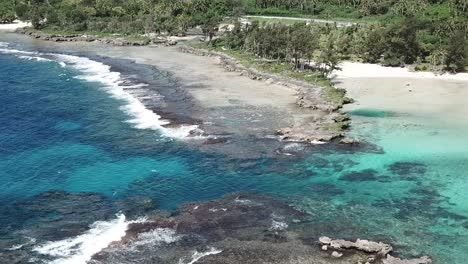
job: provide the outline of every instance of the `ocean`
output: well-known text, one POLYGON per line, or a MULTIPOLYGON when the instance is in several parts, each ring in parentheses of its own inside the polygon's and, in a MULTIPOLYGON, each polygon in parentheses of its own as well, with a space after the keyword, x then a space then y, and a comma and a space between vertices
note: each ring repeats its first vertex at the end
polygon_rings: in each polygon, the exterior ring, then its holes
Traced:
MULTIPOLYGON (((297 142, 286 145, 291 155, 262 156, 257 158, 242 158, 199 150, 189 135, 196 125, 167 126, 170 122, 147 108, 123 88, 155 85, 144 81, 146 76, 116 70, 115 64, 125 68, 125 63, 107 58, 39 51, 32 47, 0 42, 0 253, 4 256, 0 263, 86 263, 93 255, 124 236, 129 223, 142 222, 156 210, 172 211, 187 202, 213 200, 232 193, 244 192, 265 194, 284 201, 311 215, 309 225, 315 226, 317 233, 338 238, 362 238, 390 242, 399 254, 406 257, 431 255, 437 263, 464 264, 468 253, 468 127, 463 124, 442 125, 429 117, 411 116, 400 113, 387 113, 374 108, 350 112, 353 119, 352 134, 369 140, 369 144, 351 150, 332 143, 309 148, 297 142)), ((152 73, 159 82, 171 85, 164 75, 152 73)), ((158 70, 149 67, 146 73, 158 70)))

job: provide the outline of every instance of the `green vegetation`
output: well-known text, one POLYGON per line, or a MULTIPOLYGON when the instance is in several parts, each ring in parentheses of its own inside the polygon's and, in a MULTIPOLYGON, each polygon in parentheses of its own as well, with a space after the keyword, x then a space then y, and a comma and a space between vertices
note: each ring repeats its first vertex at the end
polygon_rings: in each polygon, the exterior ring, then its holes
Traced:
POLYGON ((240 63, 246 67, 256 69, 263 72, 303 81, 323 88, 322 95, 326 101, 340 105, 348 101, 349 99, 345 97, 346 92, 342 89, 335 88, 330 80, 320 71, 302 70, 291 67, 291 64, 286 61, 263 59, 244 51, 232 49, 224 49, 220 46, 218 46, 219 42, 215 42, 214 46, 206 43, 191 43, 192 47, 212 50, 226 54, 236 59, 240 63))
POLYGON ((192 28, 199 27, 210 42, 215 38, 219 24, 226 17, 237 17, 247 14, 255 14, 309 17, 354 21, 358 24, 347 28, 337 28, 332 25, 308 26, 288 20, 281 21, 283 25, 276 23, 255 23, 245 28, 237 27, 238 34, 228 34, 222 42, 230 48, 248 52, 260 57, 285 62, 292 61, 296 70, 301 70, 308 65, 302 62, 312 59, 322 66, 321 71, 332 70, 340 59, 355 59, 373 63, 395 66, 407 64, 416 64, 416 69, 443 70, 454 72, 465 71, 467 63, 468 0, 271 0, 0 0, 0 22, 9 22, 18 17, 24 20, 30 20, 36 29, 53 31, 78 32, 92 32, 106 34, 118 34, 135 38, 146 33, 157 33, 173 35, 182 35, 192 28))
POLYGON ((15 6, 13 1, 9 0, 0 0, 0 23, 9 23, 13 22, 16 18, 15 11, 15 6))

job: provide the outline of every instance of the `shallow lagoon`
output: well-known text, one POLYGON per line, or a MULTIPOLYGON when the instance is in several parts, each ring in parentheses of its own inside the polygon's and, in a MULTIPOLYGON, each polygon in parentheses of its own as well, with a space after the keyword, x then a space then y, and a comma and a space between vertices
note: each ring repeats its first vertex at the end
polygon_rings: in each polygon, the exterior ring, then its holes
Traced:
POLYGON ((37 244, 67 237, 67 233, 51 234, 36 226, 68 218, 60 211, 47 211, 47 202, 35 204, 30 201, 36 195, 52 190, 61 190, 72 193, 95 192, 105 196, 86 216, 81 210, 75 217, 88 224, 98 220, 107 220, 115 218, 114 214, 122 210, 131 218, 145 213, 126 201, 139 197, 149 197, 154 202, 145 209, 173 209, 185 202, 218 198, 227 193, 243 191, 266 193, 284 199, 311 214, 318 232, 334 237, 380 239, 395 245, 397 252, 406 256, 433 255, 437 263, 463 263, 468 251, 468 177, 468 137, 466 124, 441 125, 438 118, 411 115, 406 113, 392 114, 380 109, 360 109, 351 111, 353 118, 352 134, 360 138, 365 138, 377 146, 358 149, 346 149, 333 144, 317 146, 302 153, 300 145, 292 144, 288 148, 300 150, 297 156, 262 157, 254 159, 242 159, 199 151, 192 144, 162 136, 158 130, 135 128, 135 124, 126 122, 133 118, 121 108, 128 102, 109 96, 102 84, 73 78, 83 73, 52 61, 40 61, 21 58, 14 54, 0 54, 0 90, 1 94, 0 169, 1 229, 2 245, 23 242, 24 238, 34 236, 37 244), (18 200, 35 206, 17 208, 18 200))

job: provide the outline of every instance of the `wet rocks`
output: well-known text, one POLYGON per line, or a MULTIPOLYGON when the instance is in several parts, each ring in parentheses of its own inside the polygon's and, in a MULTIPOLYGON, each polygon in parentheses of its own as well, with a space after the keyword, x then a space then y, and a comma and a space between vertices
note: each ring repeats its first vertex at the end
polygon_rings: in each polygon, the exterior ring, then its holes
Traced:
POLYGON ((229 195, 213 201, 189 203, 182 206, 176 212, 155 214, 149 217, 147 221, 131 223, 124 238, 94 256, 90 263, 94 264, 129 263, 166 263, 171 264, 188 263, 215 264, 219 263, 228 264, 242 263, 247 264, 267 263, 271 264, 306 263, 326 264, 331 263, 348 264, 365 263, 388 264, 426 264, 431 262, 413 262, 429 259, 425 257, 415 260, 401 260, 388 255, 393 247, 384 243, 358 239, 354 242, 323 237, 319 237, 320 247, 316 242, 318 238, 303 231, 308 227, 309 215, 299 211, 281 201, 260 195, 243 193, 229 195))
POLYGON ((345 145, 356 145, 360 144, 360 140, 354 138, 350 138, 346 137, 344 138, 342 138, 339 143, 345 145))
POLYGON ((341 135, 330 131, 326 131, 322 130, 315 125, 317 124, 306 124, 302 125, 297 126, 284 128, 276 131, 276 135, 279 136, 282 141, 289 142, 301 142, 313 144, 323 144, 331 141, 341 136, 341 135))
POLYGON ((319 241, 322 245, 326 245, 331 248, 339 250, 348 249, 354 249, 360 251, 366 252, 367 253, 380 255, 385 256, 393 250, 392 246, 381 242, 377 242, 366 240, 357 239, 356 242, 354 242, 338 239, 339 240, 334 240, 328 237, 319 237, 319 241))
POLYGON ((357 239, 355 242, 339 239, 335 240, 325 236, 319 238, 320 244, 327 249, 330 248, 337 250, 332 252, 331 257, 339 258, 345 255, 341 252, 352 250, 356 251, 363 252, 368 255, 367 259, 359 262, 360 263, 373 263, 378 260, 381 260, 377 263, 390 264, 429 264, 433 262, 428 256, 424 256, 420 258, 416 259, 402 259, 394 257, 389 254, 393 249, 391 245, 380 242, 377 242, 366 240, 357 239))
POLYGON ((98 220, 106 219, 114 216, 114 212, 111 202, 101 195, 94 193, 84 193, 74 194, 61 191, 49 191, 35 196, 30 199, 16 203, 15 206, 19 209, 19 213, 31 222, 37 223, 31 226, 24 225, 22 232, 29 237, 40 237, 49 240, 59 239, 74 236, 88 229, 88 225, 98 220))
POLYGON ((424 256, 420 258, 416 259, 412 259, 406 260, 408 259, 402 259, 394 257, 390 255, 387 255, 387 258, 383 260, 383 264, 428 264, 432 263, 432 261, 430 257, 424 256))

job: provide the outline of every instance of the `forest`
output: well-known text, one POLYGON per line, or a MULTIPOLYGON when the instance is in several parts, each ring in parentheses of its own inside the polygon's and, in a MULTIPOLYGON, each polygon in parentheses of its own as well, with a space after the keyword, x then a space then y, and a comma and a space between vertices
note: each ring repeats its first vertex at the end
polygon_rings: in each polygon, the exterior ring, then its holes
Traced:
POLYGON ((209 37, 210 45, 247 52, 266 59, 282 61, 290 61, 295 68, 304 68, 304 61, 323 61, 323 70, 333 68, 339 60, 348 59, 394 66, 401 66, 407 64, 415 64, 422 70, 444 70, 452 72, 465 71, 468 58, 468 0, 0 0, 0 22, 9 22, 17 18, 31 21, 35 29, 54 29, 73 32, 93 32, 127 34, 163 33, 171 35, 183 34, 191 28, 198 27, 209 37), (238 23, 236 18, 247 14, 311 17, 353 21, 357 23, 350 27, 338 27, 334 25, 327 25, 298 23, 293 25, 286 25, 279 23, 238 23), (227 20, 237 25, 234 29, 219 38, 215 38, 220 23, 227 20))

